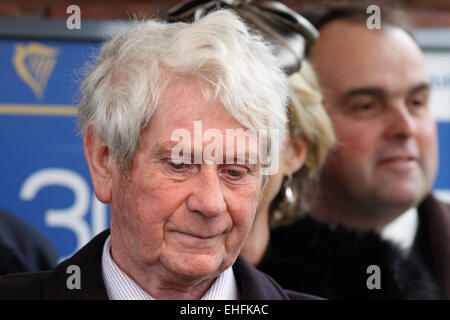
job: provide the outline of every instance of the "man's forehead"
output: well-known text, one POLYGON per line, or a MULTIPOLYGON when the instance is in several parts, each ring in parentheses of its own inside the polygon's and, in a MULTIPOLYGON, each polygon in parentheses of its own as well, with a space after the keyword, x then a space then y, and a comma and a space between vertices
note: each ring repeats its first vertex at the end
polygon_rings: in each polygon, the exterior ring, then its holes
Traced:
POLYGON ((215 96, 212 87, 198 79, 191 77, 176 77, 170 79, 158 99, 158 103, 152 116, 153 122, 162 122, 166 126, 183 127, 187 129, 192 128, 194 121, 203 121, 205 126, 209 123, 216 126, 216 122, 225 124, 232 127, 243 127, 231 115, 229 111, 225 108, 221 100, 215 96))
POLYGON ((340 20, 336 20, 325 25, 321 30, 321 37, 311 50, 311 59, 318 73, 325 95, 330 94, 342 96, 350 91, 362 88, 376 88, 388 91, 407 91, 423 82, 427 82, 428 78, 422 54, 417 46, 407 33, 397 27, 392 27, 381 30, 369 30, 362 24, 340 20))
POLYGON ((225 163, 257 163, 258 155, 258 145, 250 143, 244 146, 240 146, 235 143, 230 144, 224 141, 218 145, 206 144, 204 142, 200 144, 192 144, 186 141, 165 141, 155 145, 153 152, 153 157, 163 159, 181 160, 185 162, 200 164, 206 161, 209 162, 216 162, 220 164, 225 163), (219 148, 222 144, 222 149, 219 148))

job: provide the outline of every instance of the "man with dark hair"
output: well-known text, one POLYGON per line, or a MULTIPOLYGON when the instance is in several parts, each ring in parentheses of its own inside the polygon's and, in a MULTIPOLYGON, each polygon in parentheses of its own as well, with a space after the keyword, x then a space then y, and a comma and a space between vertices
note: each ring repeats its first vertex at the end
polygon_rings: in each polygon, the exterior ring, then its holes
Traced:
POLYGON ((373 229, 399 246, 405 254, 423 263, 439 285, 442 297, 450 298, 450 206, 435 199, 431 193, 438 166, 438 152, 436 124, 429 105, 430 84, 421 51, 395 10, 380 5, 381 29, 369 29, 366 23, 369 16, 366 12, 367 4, 347 7, 328 8, 315 15, 305 14, 319 28, 320 37, 308 54, 317 72, 324 95, 324 104, 333 122, 339 145, 329 157, 317 184, 311 191, 308 201, 313 212, 332 225, 342 225, 360 230, 373 229))

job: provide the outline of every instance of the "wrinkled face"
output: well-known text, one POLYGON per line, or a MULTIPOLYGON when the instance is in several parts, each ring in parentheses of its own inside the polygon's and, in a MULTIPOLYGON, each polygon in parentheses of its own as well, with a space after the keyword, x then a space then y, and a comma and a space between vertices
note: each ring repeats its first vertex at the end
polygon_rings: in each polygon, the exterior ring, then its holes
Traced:
MULTIPOLYGON (((142 134, 140 146, 135 156, 133 169, 128 180, 123 181, 117 172, 112 188, 111 217, 111 232, 116 250, 144 269, 150 270, 162 277, 169 278, 199 279, 215 277, 231 265, 237 256, 251 227, 261 190, 262 178, 258 164, 218 163, 200 164, 174 163, 170 153, 177 142, 170 142, 173 131, 182 128, 187 130, 192 138, 191 149, 192 155, 201 150, 195 149, 199 146, 204 148, 208 141, 194 140, 194 121, 201 121, 203 132, 213 127, 225 137, 226 129, 246 129, 240 124, 218 103, 207 104, 198 87, 186 84, 186 88, 179 90, 173 96, 165 95, 161 98, 162 104, 158 106, 147 127, 142 134)), ((231 147, 224 142, 223 154, 227 156, 227 148, 231 147)))
POLYGON ((319 77, 324 94, 324 104, 333 122, 339 143, 339 147, 330 157, 324 168, 323 181, 334 188, 343 201, 351 201, 367 206, 409 206, 419 203, 431 188, 437 171, 437 139, 436 126, 428 103, 429 83, 422 55, 419 49, 410 37, 398 28, 388 27, 381 30, 369 30, 365 26, 340 20, 336 20, 324 26, 321 30, 321 36, 311 52, 311 58, 319 77))

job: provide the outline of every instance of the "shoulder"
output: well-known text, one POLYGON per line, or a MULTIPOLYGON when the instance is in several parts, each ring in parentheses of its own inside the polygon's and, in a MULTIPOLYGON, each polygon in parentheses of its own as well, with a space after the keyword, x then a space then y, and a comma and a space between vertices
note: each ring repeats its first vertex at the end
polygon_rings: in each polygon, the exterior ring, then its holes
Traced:
POLYGON ((57 257, 56 251, 50 241, 37 231, 26 223, 6 212, 0 210, 0 244, 14 254, 15 260, 19 263, 20 267, 12 271, 16 272, 48 270, 52 268, 56 265, 57 257))
POLYGON ((22 236, 27 235, 29 240, 31 236, 31 241, 27 240, 28 244, 36 240, 46 242, 46 239, 42 235, 29 225, 25 222, 14 216, 13 215, 2 210, 0 210, 0 230, 1 231, 0 239, 5 242, 13 241, 16 242, 22 240, 22 236))
POLYGON ((107 299, 107 295, 102 276, 101 257, 102 249, 105 239, 109 235, 109 231, 107 230, 99 234, 70 258, 62 262, 51 271, 30 273, 17 274, 0 277, 0 300, 21 300, 25 299, 30 300, 100 300, 107 299), (69 284, 77 283, 77 286, 69 286, 69 284), (72 268, 74 266, 78 267, 76 269, 72 268))
POLYGON ((424 212, 428 213, 429 212, 433 213, 437 212, 444 215, 450 215, 450 203, 445 201, 439 200, 435 195, 431 194, 429 194, 419 206, 419 213, 424 212))
POLYGON ((450 243, 450 204, 439 200, 430 193, 418 207, 419 217, 419 228, 417 233, 413 250, 427 264, 439 284, 443 293, 446 298, 450 298, 450 282, 446 280, 450 278, 450 248, 448 244, 450 243))
POLYGON ((37 300, 42 299, 43 293, 44 284, 50 273, 50 271, 44 271, 46 272, 24 273, 16 274, 4 276, 0 277, 0 300, 37 300))
POLYGON ((16 273, 27 272, 26 266, 24 264, 10 248, 0 243, 0 275, 4 275, 16 273))

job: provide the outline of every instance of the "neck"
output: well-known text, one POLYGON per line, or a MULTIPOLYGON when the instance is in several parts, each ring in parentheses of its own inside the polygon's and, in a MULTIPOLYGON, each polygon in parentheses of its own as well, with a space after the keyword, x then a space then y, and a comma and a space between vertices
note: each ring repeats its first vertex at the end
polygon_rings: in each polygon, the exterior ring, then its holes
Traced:
POLYGON ((242 249, 241 253, 251 264, 255 266, 259 264, 264 256, 269 242, 270 237, 269 216, 269 208, 268 206, 258 209, 253 223, 252 228, 242 249))
POLYGON ((354 199, 351 199, 339 192, 322 187, 319 192, 311 192, 308 196, 308 202, 313 213, 325 221, 334 226, 339 224, 353 229, 362 230, 372 229, 380 233, 383 228, 409 208, 402 206, 383 206, 375 204, 368 204, 360 202, 354 199))

